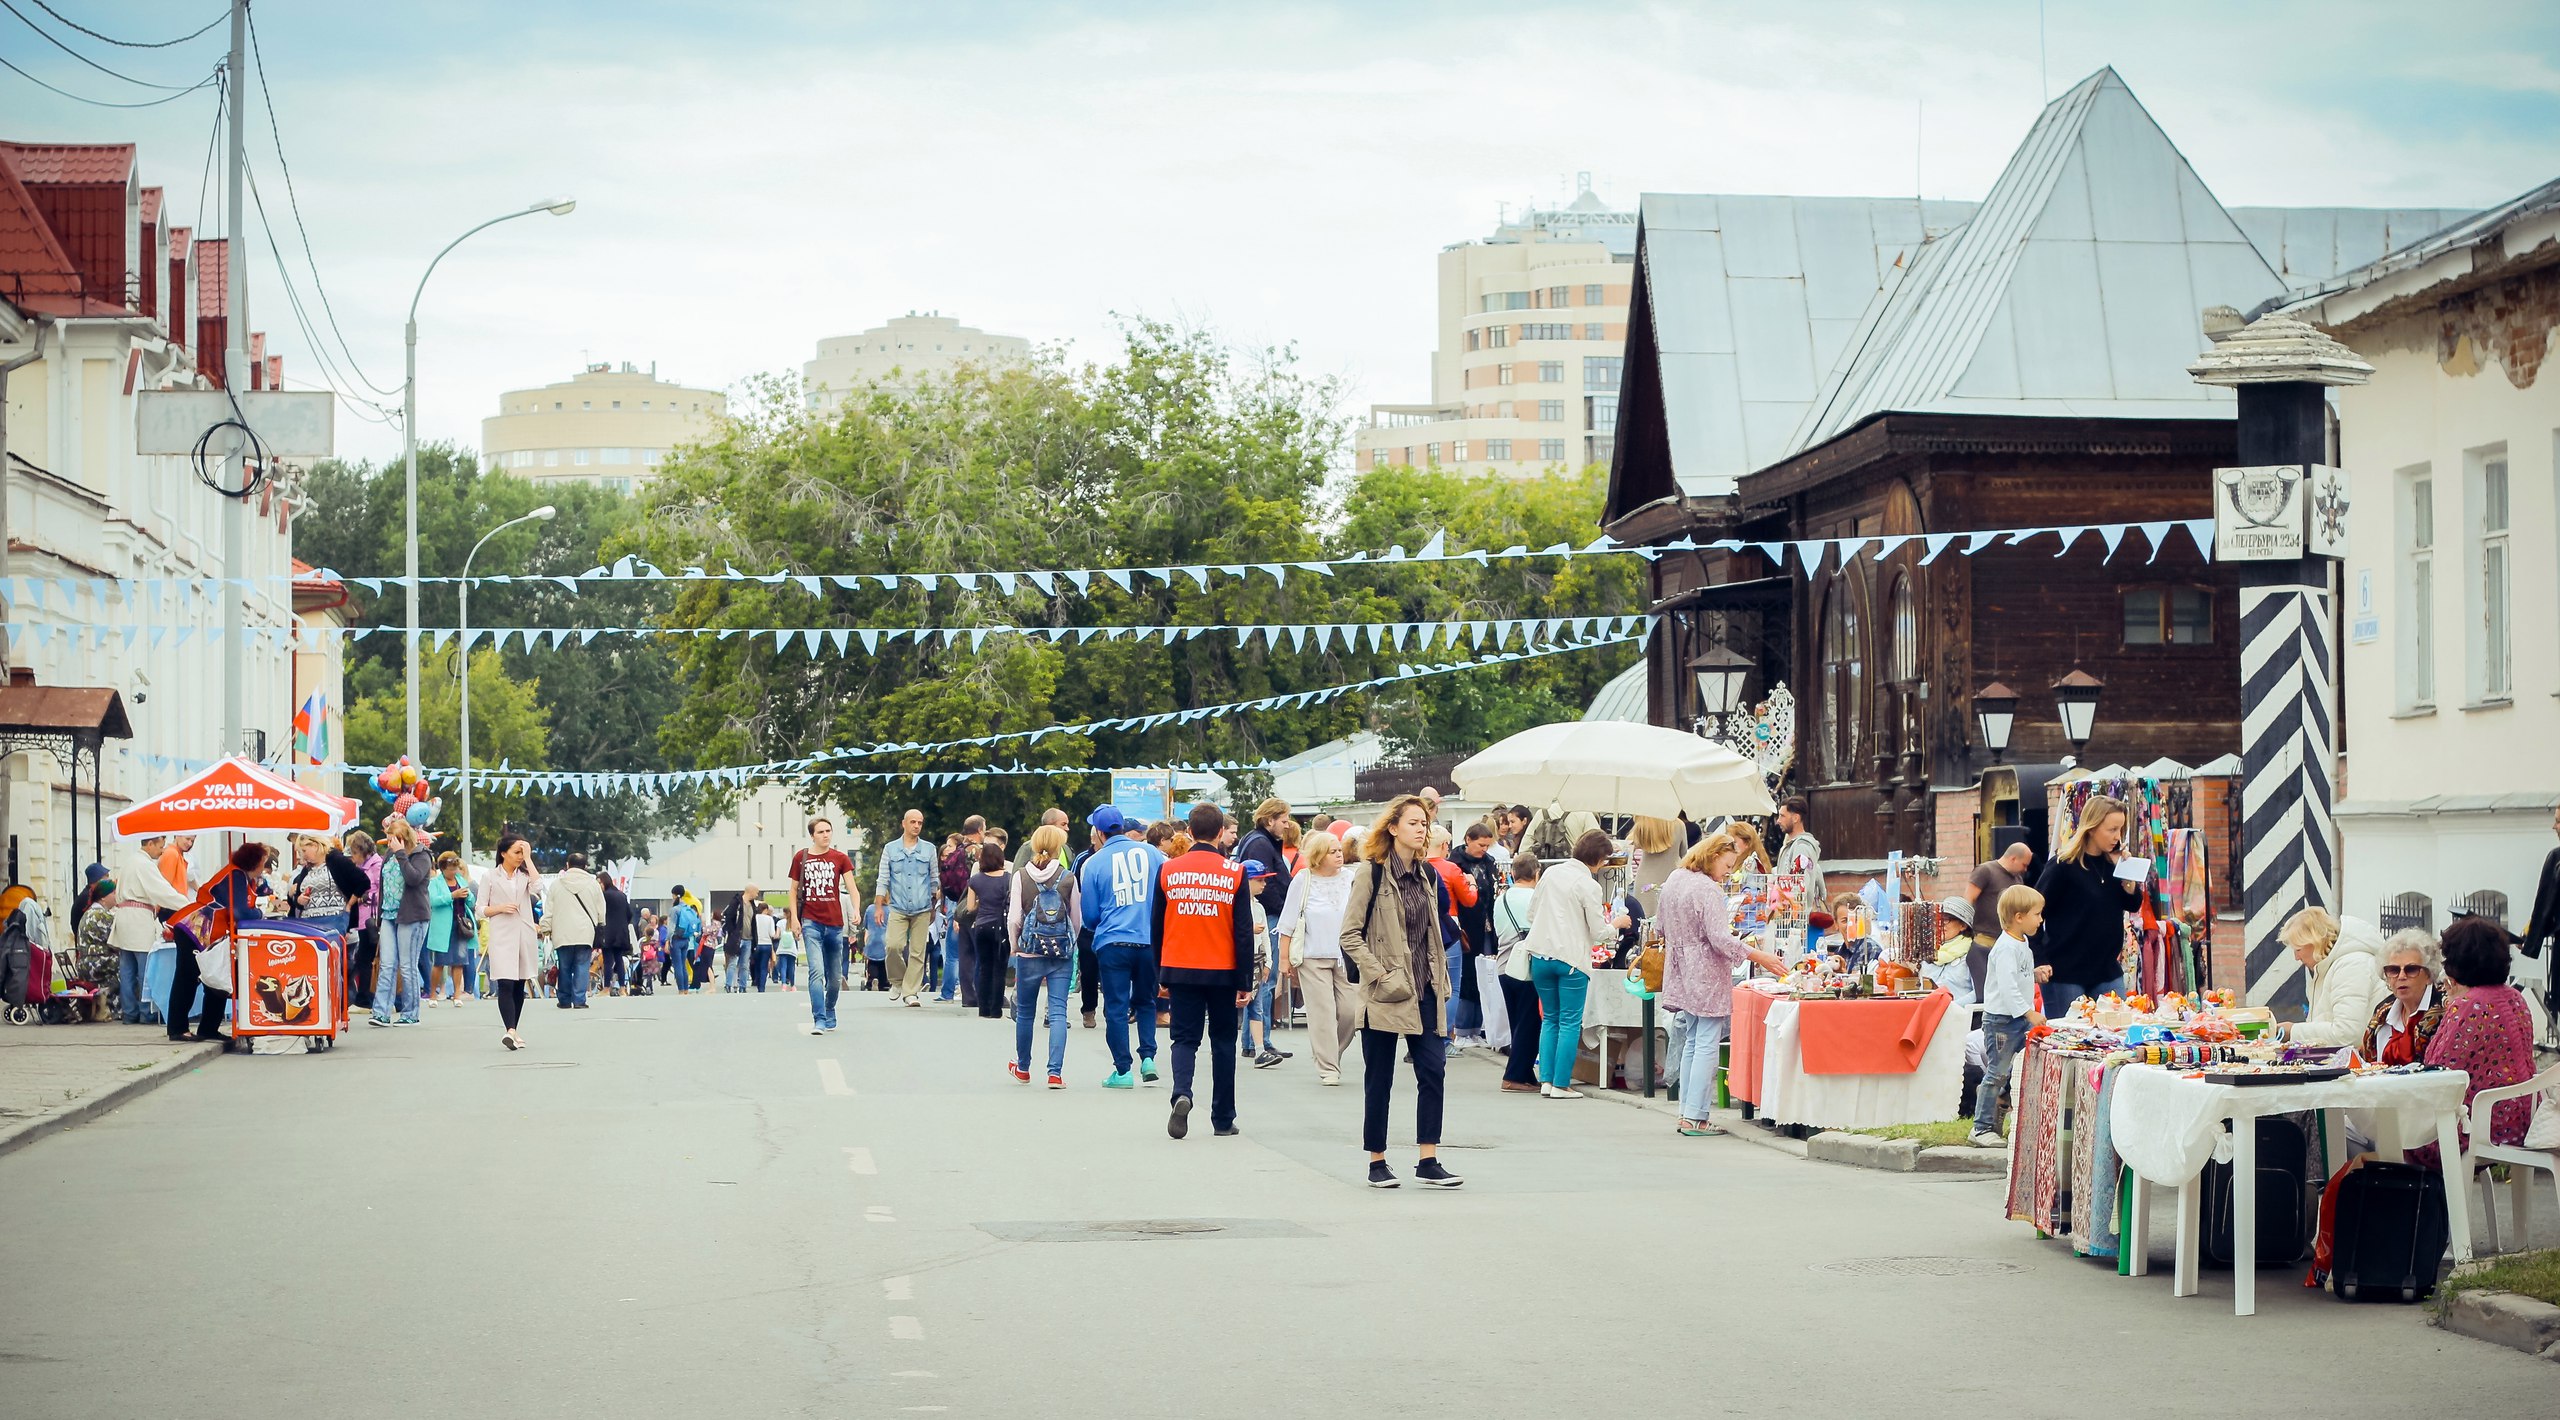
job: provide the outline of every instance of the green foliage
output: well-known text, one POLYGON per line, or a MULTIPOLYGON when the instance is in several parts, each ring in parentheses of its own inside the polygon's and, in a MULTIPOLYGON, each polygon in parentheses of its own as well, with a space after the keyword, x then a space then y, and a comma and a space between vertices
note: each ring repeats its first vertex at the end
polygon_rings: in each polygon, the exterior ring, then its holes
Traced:
MULTIPOLYGON (((497 652, 483 648, 470 657, 473 764, 487 769, 504 762, 518 768, 548 768, 552 736, 551 713, 536 682, 510 676, 497 652)), ((421 761, 430 768, 460 764, 460 656, 450 649, 430 658, 422 672, 421 719, 421 761)), ((346 718, 350 763, 383 764, 405 751, 405 698, 401 685, 396 681, 349 703, 346 718)), ((522 806, 517 800, 481 790, 474 796, 474 850, 494 847, 499 827, 522 806)), ((439 782, 430 782, 445 807, 434 828, 443 835, 460 833, 459 786, 449 779, 439 782)), ((379 792, 348 775, 346 791, 368 806, 368 817, 379 818, 382 807, 379 792)))

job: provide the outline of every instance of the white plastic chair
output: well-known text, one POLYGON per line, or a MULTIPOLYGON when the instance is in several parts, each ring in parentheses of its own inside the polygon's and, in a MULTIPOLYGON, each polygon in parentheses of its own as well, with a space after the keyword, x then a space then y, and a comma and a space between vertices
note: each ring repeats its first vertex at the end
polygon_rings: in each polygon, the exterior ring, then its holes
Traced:
POLYGON ((2510 1197, 2518 1250, 2530 1248, 2532 1235, 2530 1214, 2533 1174, 2538 1171, 2551 1177, 2556 1199, 2560 1199, 2560 1152, 2492 1143, 2487 1130, 2494 1106, 2502 1101, 2535 1096, 2547 1089, 2560 1088, 2560 1065, 2551 1066, 2525 1082, 2478 1091, 2469 1104, 2467 1124, 2470 1144, 2464 1162, 2477 1181, 2490 1251, 2500 1251, 2492 1178, 2484 1166, 2500 1162, 2510 1166, 2510 1197))

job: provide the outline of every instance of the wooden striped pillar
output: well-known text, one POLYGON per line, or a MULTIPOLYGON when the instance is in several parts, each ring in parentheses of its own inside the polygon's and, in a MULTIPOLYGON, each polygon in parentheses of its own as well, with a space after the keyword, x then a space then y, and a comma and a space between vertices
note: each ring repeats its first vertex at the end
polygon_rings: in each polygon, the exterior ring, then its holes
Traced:
POLYGON ((2309 905, 2336 909, 2336 843, 2332 799, 2335 776, 2332 616, 2324 563, 2308 560, 2275 564, 2282 573, 2245 576, 2240 592, 2241 670, 2243 684, 2241 849, 2247 948, 2246 998, 2297 1014, 2305 1001, 2301 968, 2276 935, 2287 918, 2309 905))

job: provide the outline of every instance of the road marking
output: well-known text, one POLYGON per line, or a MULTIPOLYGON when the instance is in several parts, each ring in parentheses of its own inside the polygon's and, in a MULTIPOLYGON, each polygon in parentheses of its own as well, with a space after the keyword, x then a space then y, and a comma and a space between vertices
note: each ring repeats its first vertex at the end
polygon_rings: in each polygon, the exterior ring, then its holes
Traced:
POLYGON ((884 1300, 911 1300, 913 1296, 912 1287, 913 1278, 909 1276, 899 1276, 884 1279, 884 1300))
POLYGON ((873 1223, 892 1223, 896 1221, 889 1207, 885 1205, 869 1205, 865 1212, 865 1221, 873 1223))
POLYGON ((848 1157, 848 1166, 851 1174, 869 1176, 876 1175, 877 1169, 872 1153, 868 1148, 848 1146, 843 1149, 848 1157))
POLYGON ((923 1370, 902 1370, 890 1373, 893 1378, 938 1378, 937 1373, 923 1370))
POLYGON ((839 1061, 831 1059, 820 1059, 816 1063, 824 1092, 831 1096, 853 1096, 856 1092, 846 1079, 839 1061))
POLYGON ((898 1315, 888 1318, 891 1339, 903 1341, 919 1341, 923 1339, 924 1333, 920 1319, 913 1316, 898 1315))

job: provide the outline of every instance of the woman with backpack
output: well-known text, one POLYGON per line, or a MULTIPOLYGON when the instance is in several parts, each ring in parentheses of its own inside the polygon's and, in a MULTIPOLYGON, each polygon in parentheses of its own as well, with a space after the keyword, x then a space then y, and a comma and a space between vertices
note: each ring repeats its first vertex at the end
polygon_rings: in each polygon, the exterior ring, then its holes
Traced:
MULTIPOLYGON (((1016 984, 1014 1011, 1016 1050, 1010 1073, 1020 1084, 1030 1082, 1029 1061, 1036 1013, 1045 986, 1048 1036, 1047 1083, 1050 1088, 1064 1088, 1063 1068, 1068 1036, 1068 1001, 1075 958, 1076 929, 1082 918, 1077 878, 1065 865, 1065 829, 1045 823, 1030 836, 1031 860, 1012 877, 1004 931, 1012 946, 1016 984)), ((979 986, 981 1006, 1002 993, 1000 964, 995 975, 979 986)), ((990 947, 979 947, 982 964, 990 955, 990 947)))
POLYGON ((707 973, 696 960, 696 953, 704 928, 703 918, 699 908, 682 885, 677 885, 672 894, 673 908, 668 928, 668 960, 674 973, 678 994, 688 994, 707 979, 707 973))

